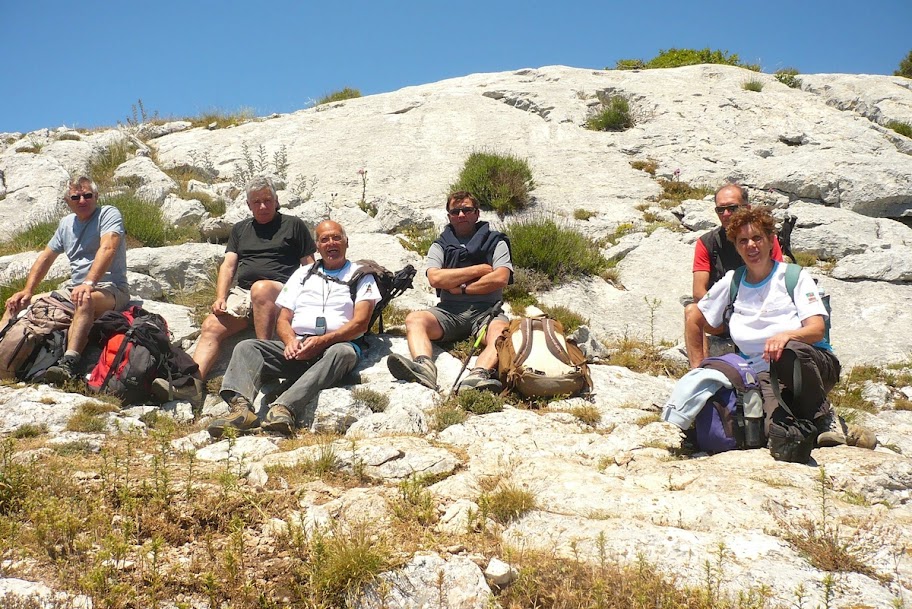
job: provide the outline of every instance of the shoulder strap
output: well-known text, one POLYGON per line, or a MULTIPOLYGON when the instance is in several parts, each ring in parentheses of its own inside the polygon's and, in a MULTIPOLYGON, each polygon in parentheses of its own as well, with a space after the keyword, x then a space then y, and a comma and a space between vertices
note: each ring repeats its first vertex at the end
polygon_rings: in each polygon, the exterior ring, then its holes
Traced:
MULTIPOLYGON (((532 348, 533 325, 534 321, 532 318, 524 317, 521 321, 518 330, 521 336, 521 343, 519 349, 516 350, 516 354, 514 358, 514 365, 522 364, 528 357, 532 348)), ((534 320, 540 322, 540 320, 534 320)))
MULTIPOLYGON (((557 320, 545 319, 541 320, 547 347, 553 356, 561 362, 569 366, 574 365, 569 356, 558 339, 556 328, 559 324, 557 320)), ((563 331, 561 327, 561 335, 563 331)))
POLYGON ((735 301, 739 292, 740 285, 746 273, 746 266, 741 266, 735 270, 732 282, 729 291, 729 304, 733 304, 735 301))
POLYGON ((785 276, 785 282, 788 294, 794 303, 794 293, 802 267, 799 265, 791 263, 787 265, 785 276))

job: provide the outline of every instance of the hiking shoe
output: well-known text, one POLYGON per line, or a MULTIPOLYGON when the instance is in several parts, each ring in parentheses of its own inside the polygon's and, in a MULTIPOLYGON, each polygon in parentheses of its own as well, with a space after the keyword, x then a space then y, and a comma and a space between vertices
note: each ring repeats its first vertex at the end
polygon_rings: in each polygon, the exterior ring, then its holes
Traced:
POLYGON ((416 382, 432 389, 437 389, 437 370, 435 364, 429 358, 425 358, 420 362, 416 362, 397 354, 391 354, 386 361, 390 372, 396 379, 411 382, 416 382))
POLYGON ((830 413, 820 418, 816 419, 815 423, 819 432, 816 444, 820 447, 831 447, 847 444, 846 429, 845 422, 835 412, 831 411, 830 413))
POLYGON ((171 386, 168 380, 164 378, 157 378, 152 381, 150 393, 154 400, 160 403, 164 403, 170 401, 183 401, 190 402, 194 408, 201 405, 205 396, 205 384, 200 380, 194 378, 192 383, 186 384, 180 387, 171 386))
POLYGON ((72 355, 64 355, 56 364, 50 367, 45 371, 44 378, 47 383, 57 385, 62 385, 69 381, 72 381, 76 376, 76 369, 79 363, 80 357, 72 355))
POLYGON ((276 432, 289 437, 295 434, 296 425, 294 416, 288 407, 282 404, 274 404, 269 410, 261 427, 264 431, 276 432))
POLYGON ((847 431, 846 436, 848 445, 873 450, 877 445, 878 441, 874 432, 858 425, 853 424, 847 426, 847 431))
POLYGON ((497 371, 493 369, 488 369, 481 367, 476 367, 460 382, 457 391, 465 389, 475 389, 481 391, 502 392, 503 386, 498 377, 497 371))
POLYGON ((208 433, 214 438, 218 438, 222 436, 226 428, 232 428, 241 431, 249 430, 257 426, 258 421, 257 417, 252 411, 251 406, 248 400, 242 396, 237 395, 228 402, 231 410, 227 415, 214 419, 207 428, 208 433))

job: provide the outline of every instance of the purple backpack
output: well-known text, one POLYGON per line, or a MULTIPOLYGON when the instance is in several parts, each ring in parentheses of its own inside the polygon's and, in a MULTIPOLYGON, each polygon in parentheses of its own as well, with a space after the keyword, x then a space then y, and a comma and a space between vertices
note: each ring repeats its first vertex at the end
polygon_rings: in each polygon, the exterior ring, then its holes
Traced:
POLYGON ((713 369, 723 373, 732 384, 733 388, 722 387, 709 398, 695 419, 695 432, 699 449, 711 453, 716 453, 743 448, 760 448, 766 445, 764 426, 763 401, 757 376, 746 360, 736 354, 727 354, 722 356, 706 358, 701 363, 699 367, 713 369))

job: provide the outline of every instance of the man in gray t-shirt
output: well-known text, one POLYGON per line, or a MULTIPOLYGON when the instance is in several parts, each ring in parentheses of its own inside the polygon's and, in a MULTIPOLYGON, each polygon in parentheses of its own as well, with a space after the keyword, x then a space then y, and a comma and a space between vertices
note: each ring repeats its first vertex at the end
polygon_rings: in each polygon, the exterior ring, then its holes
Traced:
MULTIPOLYGON (((513 270, 508 239, 504 234, 490 229, 488 223, 479 221, 479 207, 476 199, 468 192, 460 191, 450 195, 447 200, 448 224, 428 252, 426 273, 431 286, 437 289, 440 303, 431 309, 411 312, 406 319, 407 339, 412 360, 394 353, 387 358, 387 365, 392 375, 397 379, 420 383, 431 388, 436 388, 437 370, 431 358, 432 350, 431 341, 456 341, 464 339, 478 332, 492 306, 502 299, 503 288, 511 282, 513 270)), ((500 391, 503 387, 497 377, 497 356, 495 339, 507 325, 506 317, 500 316, 489 322, 484 339, 485 348, 479 355, 471 372, 460 384, 460 388, 500 391)))
POLYGON ((62 291, 75 306, 73 321, 69 329, 65 354, 58 363, 47 370, 45 377, 48 382, 60 384, 72 378, 88 339, 88 335, 94 320, 109 310, 124 310, 130 299, 126 274, 125 231, 121 212, 114 206, 99 206, 97 187, 89 178, 83 176, 68 184, 64 200, 72 212, 61 220, 53 237, 31 268, 24 289, 12 295, 6 302, 6 311, 0 325, 4 325, 10 316, 15 315, 29 304, 38 286, 47 274, 58 255, 65 254, 70 262, 71 278, 66 289, 62 291))

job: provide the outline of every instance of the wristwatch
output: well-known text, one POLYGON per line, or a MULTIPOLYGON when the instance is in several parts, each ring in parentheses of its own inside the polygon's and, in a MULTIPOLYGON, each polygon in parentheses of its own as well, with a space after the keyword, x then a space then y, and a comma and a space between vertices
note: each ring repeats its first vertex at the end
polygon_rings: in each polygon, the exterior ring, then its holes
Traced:
POLYGON ((96 282, 91 280, 85 280, 83 283, 83 285, 87 285, 94 288, 96 284, 96 282))
POLYGON ((460 285, 461 291, 461 292, 463 295, 467 294, 466 287, 467 289, 467 285, 468 284, 464 283, 460 285))

